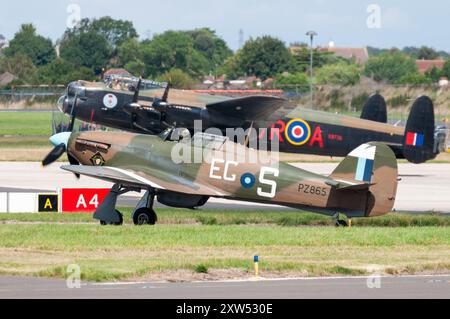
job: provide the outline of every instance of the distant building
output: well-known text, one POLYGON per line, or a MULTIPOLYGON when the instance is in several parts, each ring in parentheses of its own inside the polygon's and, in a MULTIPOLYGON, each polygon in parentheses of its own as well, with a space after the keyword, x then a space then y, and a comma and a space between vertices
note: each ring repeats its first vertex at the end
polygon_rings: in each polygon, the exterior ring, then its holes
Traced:
POLYGON ((5 86, 18 79, 18 77, 8 72, 4 72, 6 73, 0 74, 0 86, 5 86))
POLYGON ((441 70, 443 69, 445 62, 444 60, 417 60, 416 62, 418 69, 418 70, 421 74, 425 74, 428 71, 430 71, 435 67, 441 70))
POLYGON ((439 85, 442 87, 445 87, 449 85, 449 79, 446 77, 441 77, 439 81, 439 85))
POLYGON ((367 47, 356 48, 352 48, 336 47, 334 42, 330 42, 328 46, 328 48, 324 48, 323 51, 333 52, 336 56, 340 57, 345 59, 352 60, 354 59, 358 64, 363 65, 367 62, 369 58, 369 54, 367 48, 367 47))
MULTIPOLYGON (((367 48, 368 47, 354 48, 336 47, 334 42, 330 42, 327 48, 318 48, 319 51, 324 52, 332 52, 337 56, 345 59, 352 60, 354 59, 358 64, 363 65, 367 62, 369 58, 369 54, 367 48)), ((295 54, 295 52, 308 47, 296 46, 292 46, 290 49, 291 53, 295 54)))

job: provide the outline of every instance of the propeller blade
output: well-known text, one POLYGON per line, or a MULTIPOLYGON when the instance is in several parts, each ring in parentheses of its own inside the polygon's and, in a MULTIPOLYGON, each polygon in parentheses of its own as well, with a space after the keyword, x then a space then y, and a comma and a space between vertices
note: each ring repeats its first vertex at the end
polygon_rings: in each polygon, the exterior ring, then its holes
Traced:
POLYGON ((49 165, 55 162, 63 155, 66 150, 66 145, 64 144, 59 144, 61 145, 56 146, 46 157, 42 162, 42 164, 44 167, 49 165))
POLYGON ((133 99, 133 103, 137 103, 139 98, 140 90, 140 88, 142 81, 141 77, 138 82, 137 86, 135 90, 133 99))
POLYGON ((68 128, 68 132, 72 132, 74 128, 76 117, 76 108, 78 97, 79 96, 75 95, 74 101, 72 106, 71 115, 70 114, 71 118, 70 123, 68 128))
POLYGON ((166 87, 163 95, 161 101, 167 103, 169 95, 170 88, 171 86, 171 82, 169 82, 166 87))

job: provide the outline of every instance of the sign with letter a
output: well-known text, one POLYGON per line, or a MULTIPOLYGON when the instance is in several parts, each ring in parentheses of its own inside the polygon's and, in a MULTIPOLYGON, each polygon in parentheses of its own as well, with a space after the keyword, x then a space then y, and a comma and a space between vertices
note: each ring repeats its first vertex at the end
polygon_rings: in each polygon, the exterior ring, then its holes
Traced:
POLYGON ((38 210, 40 213, 43 212, 53 212, 57 213, 59 210, 58 202, 59 196, 56 194, 39 194, 38 197, 38 210))

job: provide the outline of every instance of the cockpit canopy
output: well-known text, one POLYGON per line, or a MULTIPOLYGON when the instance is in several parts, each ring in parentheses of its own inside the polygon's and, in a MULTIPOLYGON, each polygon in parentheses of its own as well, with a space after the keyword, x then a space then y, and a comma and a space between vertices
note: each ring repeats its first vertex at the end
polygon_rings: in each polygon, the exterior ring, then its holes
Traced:
POLYGON ((205 148, 213 150, 220 150, 224 144, 228 141, 227 137, 200 132, 199 132, 192 136, 189 130, 184 128, 169 128, 160 134, 160 138, 164 141, 170 141, 189 144, 193 144, 191 146, 205 148))
POLYGON ((168 84, 164 82, 158 82, 151 80, 140 79, 136 77, 127 77, 115 75, 110 75, 105 77, 104 82, 106 86, 112 89, 117 90, 130 91, 134 92, 140 80, 141 81, 140 86, 140 90, 147 90, 162 89, 166 88, 168 84))

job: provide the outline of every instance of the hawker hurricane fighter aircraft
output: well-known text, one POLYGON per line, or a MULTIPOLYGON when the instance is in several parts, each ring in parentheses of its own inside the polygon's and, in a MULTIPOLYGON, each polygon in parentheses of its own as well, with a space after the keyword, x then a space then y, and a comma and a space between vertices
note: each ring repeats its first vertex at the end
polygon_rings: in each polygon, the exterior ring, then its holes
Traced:
POLYGON ((338 225, 346 226, 346 222, 338 218, 341 213, 350 218, 379 216, 390 212, 395 202, 398 181, 396 158, 391 149, 384 144, 373 142, 363 144, 348 155, 330 176, 324 176, 298 168, 279 161, 274 153, 251 149, 220 136, 198 133, 192 137, 169 129, 159 136, 117 132, 103 132, 61 133, 52 137, 51 141, 55 148, 46 159, 46 164, 54 162, 65 151, 70 155, 72 165, 61 167, 66 171, 115 183, 109 194, 93 216, 105 224, 123 224, 123 215, 115 209, 117 196, 132 191, 147 191, 132 214, 135 225, 156 224, 157 217, 153 209, 154 200, 171 207, 194 209, 205 205, 210 198, 219 198, 259 203, 274 204, 334 216, 338 225), (181 159, 175 155, 184 154, 181 159))
POLYGON ((83 121, 143 134, 158 134, 170 127, 187 128, 193 133, 196 121, 200 121, 203 130, 213 127, 224 131, 228 128, 256 129, 261 132, 250 137, 265 145, 278 138, 280 152, 308 154, 336 157, 346 156, 351 150, 366 142, 373 141, 386 143, 394 152, 397 158, 419 164, 435 158, 445 147, 446 136, 435 138, 435 124, 433 103, 429 98, 424 96, 417 99, 412 108, 406 127, 401 127, 387 124, 386 102, 379 94, 372 95, 365 105, 360 119, 356 118, 301 108, 278 115, 273 115, 287 103, 284 99, 267 96, 252 96, 234 99, 227 97, 180 90, 169 90, 169 86, 164 87, 155 85, 151 86, 144 80, 136 80, 137 84, 129 84, 126 89, 113 89, 104 83, 96 83, 80 81, 70 84, 66 94, 59 102, 62 111, 83 121))

